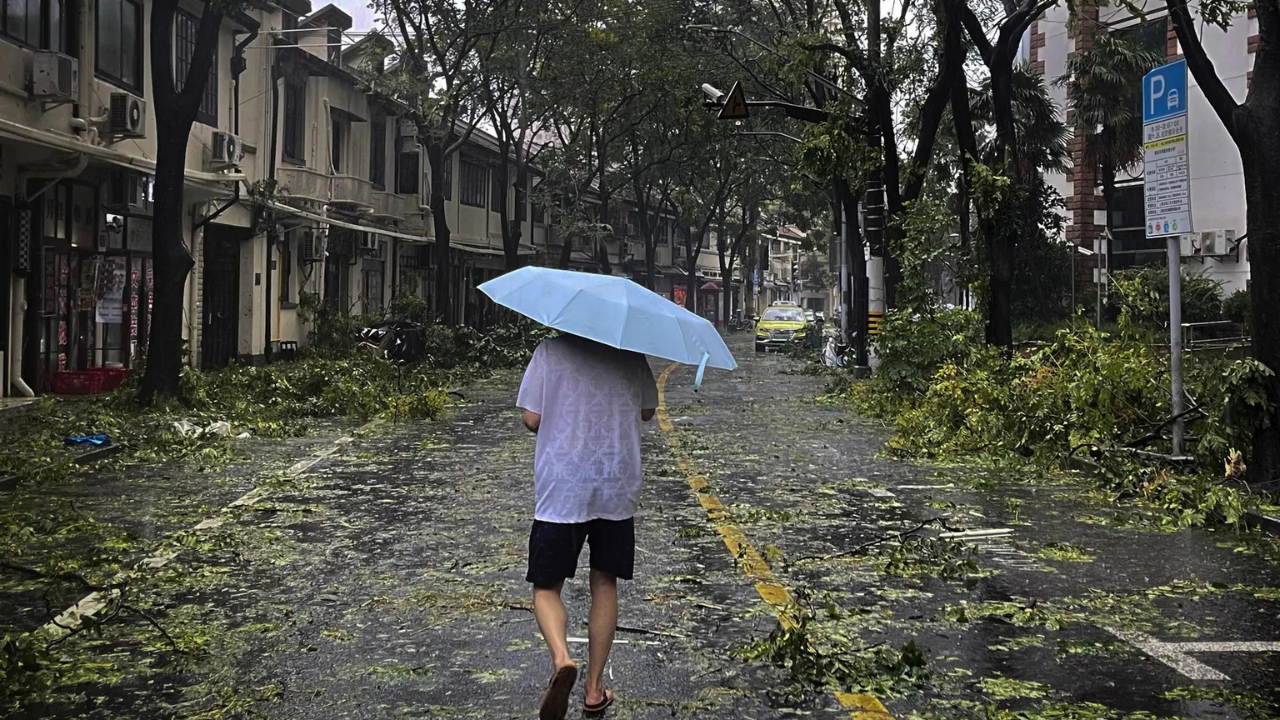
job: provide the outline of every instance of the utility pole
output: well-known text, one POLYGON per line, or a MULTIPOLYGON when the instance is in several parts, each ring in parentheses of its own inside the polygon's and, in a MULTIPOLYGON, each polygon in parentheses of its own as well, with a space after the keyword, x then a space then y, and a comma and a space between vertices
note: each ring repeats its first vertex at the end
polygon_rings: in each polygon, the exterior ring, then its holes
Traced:
POLYGON ((1181 324, 1180 236, 1171 236, 1167 239, 1169 271, 1170 364, 1171 374, 1173 423, 1172 428, 1172 455, 1182 456, 1184 423, 1181 417, 1183 413, 1182 340, 1181 324))
MULTIPOLYGON (((866 188, 863 203, 863 226, 861 230, 874 254, 878 247, 882 260, 889 255, 884 246, 886 241, 885 224, 885 198, 880 163, 875 166, 865 177, 866 188)), ((866 339, 870 309, 868 263, 860 257, 859 264, 863 269, 856 281, 849 304, 857 314, 857 326, 860 339, 856 361, 855 374, 869 374, 869 359, 866 339)), ((867 6, 868 58, 875 81, 870 93, 874 95, 882 92, 881 13, 880 0, 870 0, 867 6)), ((873 98, 870 142, 876 157, 883 159, 883 118, 875 117, 874 113, 879 104, 873 98)), ((887 267, 881 262, 882 276, 887 267)), ((860 242, 857 252, 863 252, 860 242)), ((886 286, 882 278, 882 288, 886 286)))

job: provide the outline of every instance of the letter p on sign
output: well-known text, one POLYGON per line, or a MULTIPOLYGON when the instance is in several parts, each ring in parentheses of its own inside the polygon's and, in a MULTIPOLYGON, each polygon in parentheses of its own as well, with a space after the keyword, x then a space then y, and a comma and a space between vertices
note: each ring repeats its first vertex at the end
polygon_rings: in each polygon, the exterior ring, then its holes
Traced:
POLYGON ((1187 68, 1184 60, 1168 64, 1154 69, 1143 78, 1143 123, 1151 123, 1184 114, 1187 110, 1182 100, 1187 97, 1187 68))

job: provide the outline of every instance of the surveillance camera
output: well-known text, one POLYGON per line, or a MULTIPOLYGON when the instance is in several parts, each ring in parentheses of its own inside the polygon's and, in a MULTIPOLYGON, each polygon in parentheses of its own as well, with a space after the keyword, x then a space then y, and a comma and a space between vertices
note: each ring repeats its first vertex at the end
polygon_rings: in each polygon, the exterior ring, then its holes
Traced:
POLYGON ((701 87, 702 91, 708 98, 712 102, 718 102, 723 98, 724 93, 708 83, 704 83, 701 87))

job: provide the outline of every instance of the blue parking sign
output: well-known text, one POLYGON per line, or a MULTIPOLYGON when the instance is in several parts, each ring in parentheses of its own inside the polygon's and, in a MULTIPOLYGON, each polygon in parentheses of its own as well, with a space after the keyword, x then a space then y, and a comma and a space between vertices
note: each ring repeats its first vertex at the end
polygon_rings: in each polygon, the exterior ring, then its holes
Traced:
POLYGON ((1187 65, 1184 59, 1154 69, 1143 78, 1143 123, 1147 124, 1187 113, 1188 98, 1188 90, 1187 65))

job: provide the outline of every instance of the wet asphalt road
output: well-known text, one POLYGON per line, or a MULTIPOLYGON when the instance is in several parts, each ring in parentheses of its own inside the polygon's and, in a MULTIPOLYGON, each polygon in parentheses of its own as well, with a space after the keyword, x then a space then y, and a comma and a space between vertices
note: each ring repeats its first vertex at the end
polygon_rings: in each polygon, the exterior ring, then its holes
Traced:
MULTIPOLYGON (((638 517, 637 579, 623 586, 619 641, 605 677, 620 697, 612 718, 847 718, 851 712, 831 688, 796 688, 785 670, 734 652, 769 635, 778 623, 757 582, 820 608, 811 632, 820 646, 833 636, 895 650, 912 641, 924 651, 930 677, 914 686, 878 693, 892 718, 1268 718, 1280 698, 1280 554, 1274 542, 1225 532, 1165 531, 1142 513, 1086 491, 1083 479, 1029 480, 1018 472, 916 465, 879 456, 886 429, 816 400, 825 383, 788 358, 751 354, 748 337, 730 338, 743 367, 736 373, 709 372, 703 391, 692 392, 692 368, 672 370, 664 384, 666 430, 654 423, 644 437, 647 480, 638 517), (935 526, 922 531, 940 552, 927 563, 887 542, 850 556, 852 549, 935 518, 966 537, 942 541, 935 526)), ((30 708, 17 717, 168 718, 532 718, 550 668, 531 615, 523 572, 531 505, 530 470, 533 441, 511 407, 520 375, 508 373, 478 383, 449 418, 430 424, 383 424, 297 475, 245 475, 213 497, 189 491, 209 513, 254 484, 267 489, 260 499, 227 513, 228 524, 194 538, 155 584, 154 615, 181 639, 200 648, 178 660, 133 621, 96 639, 71 641, 67 653, 92 654, 113 669, 68 681, 56 705, 30 708)), ((584 572, 566 588, 573 638, 585 638, 587 598, 584 572)), ((293 463, 316 445, 295 441, 279 451, 293 463)), ((884 720, 885 715, 861 710, 854 718, 884 720)))

